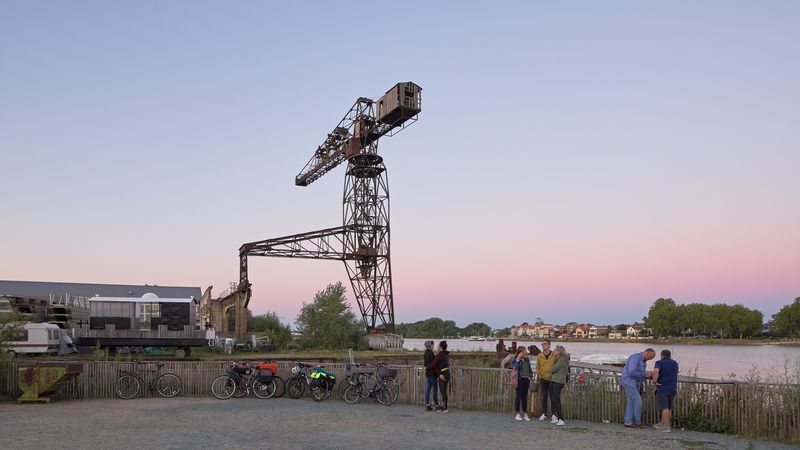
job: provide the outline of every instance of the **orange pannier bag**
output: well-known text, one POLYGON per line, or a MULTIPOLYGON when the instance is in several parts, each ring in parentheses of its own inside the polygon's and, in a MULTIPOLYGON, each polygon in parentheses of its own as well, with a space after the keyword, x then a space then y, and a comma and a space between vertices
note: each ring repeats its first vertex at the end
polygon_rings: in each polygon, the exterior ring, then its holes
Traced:
POLYGON ((271 371, 273 376, 278 374, 278 368, 277 364, 273 363, 263 363, 263 362, 258 364, 258 369, 261 370, 269 370, 271 371))

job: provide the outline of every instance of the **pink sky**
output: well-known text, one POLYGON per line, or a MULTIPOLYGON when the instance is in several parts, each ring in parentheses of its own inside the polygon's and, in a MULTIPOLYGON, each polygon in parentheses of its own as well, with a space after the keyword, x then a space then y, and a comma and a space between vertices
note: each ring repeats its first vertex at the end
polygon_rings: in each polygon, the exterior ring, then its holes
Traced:
MULTIPOLYGON (((631 5, 616 11, 599 4, 522 3, 504 7, 453 8, 437 3, 426 4, 414 18, 416 31, 393 49, 355 26, 329 31, 331 21, 351 21, 349 9, 323 5, 312 11, 294 4, 199 5, 177 1, 153 9, 136 3, 98 3, 82 8, 53 2, 48 7, 22 2, 0 3, 0 119, 0 279, 207 286, 219 292, 238 277, 238 249, 241 243, 341 225, 342 167, 304 189, 293 186, 294 176, 358 96, 378 97, 394 83, 411 80, 423 86, 423 110, 417 125, 381 142, 391 189, 392 261, 397 321, 414 321, 436 316, 466 324, 478 320, 498 327, 531 320, 619 323, 640 319, 657 297, 671 297, 680 302, 742 303, 771 315, 800 295, 800 58, 800 2, 774 1, 769 6, 718 1, 631 5), (362 43, 358 54, 381 55, 366 63, 353 54, 352 42, 362 43)), ((250 261, 254 312, 275 311, 288 321, 326 284, 346 279, 342 263, 267 259, 250 261)), ((406 18, 388 6, 376 5, 370 19, 391 29, 406 27, 406 18)))

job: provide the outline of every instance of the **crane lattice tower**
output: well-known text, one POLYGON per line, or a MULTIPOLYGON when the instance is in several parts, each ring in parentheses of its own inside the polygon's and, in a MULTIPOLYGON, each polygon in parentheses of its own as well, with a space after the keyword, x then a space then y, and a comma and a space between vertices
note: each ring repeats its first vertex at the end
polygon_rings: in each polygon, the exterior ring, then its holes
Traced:
POLYGON ((240 290, 245 290, 249 299, 251 286, 248 280, 247 269, 247 256, 260 256, 339 260, 344 262, 362 318, 369 331, 394 332, 394 309, 391 274, 390 246, 389 196, 386 168, 378 151, 379 138, 394 135, 416 121, 421 109, 421 88, 412 82, 398 83, 378 100, 360 97, 316 150, 309 161, 295 179, 296 186, 307 186, 342 163, 347 162, 344 185, 342 226, 242 244, 240 251, 240 290))

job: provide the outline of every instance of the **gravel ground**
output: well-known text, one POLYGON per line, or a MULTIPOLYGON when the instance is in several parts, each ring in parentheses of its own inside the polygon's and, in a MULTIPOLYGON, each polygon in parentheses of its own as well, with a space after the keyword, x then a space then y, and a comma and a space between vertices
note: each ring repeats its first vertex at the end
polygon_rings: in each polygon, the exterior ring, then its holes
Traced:
POLYGON ((424 408, 404 405, 384 406, 368 401, 355 405, 332 399, 318 404, 308 398, 295 400, 285 398, 262 400, 254 398, 219 400, 211 398, 148 398, 124 401, 115 399, 64 401, 42 404, 0 403, 0 448, 234 448, 423 448, 440 449, 529 447, 541 448, 646 449, 650 448, 735 449, 787 449, 796 447, 715 434, 680 431, 661 433, 651 429, 630 430, 620 425, 571 421, 562 429, 547 423, 514 421, 511 414, 502 414, 452 410, 446 414, 426 412, 424 408))

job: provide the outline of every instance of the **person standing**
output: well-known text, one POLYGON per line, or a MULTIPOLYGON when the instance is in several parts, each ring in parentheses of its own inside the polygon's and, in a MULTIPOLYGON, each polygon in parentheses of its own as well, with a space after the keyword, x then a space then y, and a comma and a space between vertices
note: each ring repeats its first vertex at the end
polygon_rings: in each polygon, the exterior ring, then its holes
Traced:
POLYGON ((652 426, 662 432, 671 432, 671 426, 670 421, 674 398, 677 393, 677 382, 679 367, 677 361, 671 359, 671 352, 666 349, 661 351, 661 359, 656 362, 652 375, 653 381, 656 387, 656 401, 658 410, 661 412, 661 421, 652 426))
POLYGON ((443 413, 448 413, 448 388, 451 377, 449 366, 449 353, 447 350, 447 342, 443 340, 439 343, 438 352, 436 356, 434 365, 435 373, 438 377, 438 381, 442 402, 441 406, 437 407, 436 412, 443 413))
POLYGON ((432 364, 434 362, 435 356, 433 351, 434 341, 430 340, 425 342, 424 362, 426 379, 425 398, 426 411, 433 411, 434 406, 438 408, 439 404, 438 399, 438 394, 437 377, 435 373, 435 370, 432 364), (430 403, 431 390, 432 391, 434 404, 430 403))
POLYGON ((563 411, 561 403, 561 393, 567 381, 569 360, 570 356, 562 345, 557 345, 553 353, 554 361, 550 371, 550 390, 549 394, 552 407, 553 417, 551 422, 557 426, 565 426, 563 411))
POLYGON ((644 380, 648 376, 646 372, 646 362, 655 357, 655 351, 651 348, 647 348, 645 351, 632 354, 628 359, 623 369, 621 380, 621 384, 626 396, 626 406, 624 418, 624 426, 630 428, 637 428, 641 427, 642 410, 642 395, 644 380))
POLYGON ((519 348, 516 356, 512 362, 512 366, 516 370, 517 378, 516 392, 514 406, 516 415, 515 420, 519 421, 523 420, 530 421, 528 414, 528 399, 530 383, 530 379, 532 375, 532 370, 528 354, 528 350, 524 346, 519 348))
POLYGON ((551 371, 555 357, 551 356, 553 352, 550 349, 551 343, 548 339, 541 341, 542 350, 537 357, 537 363, 536 367, 537 377, 539 381, 539 389, 541 409, 542 413, 538 420, 542 421, 547 420, 548 410, 548 398, 550 390, 550 383, 551 371))

